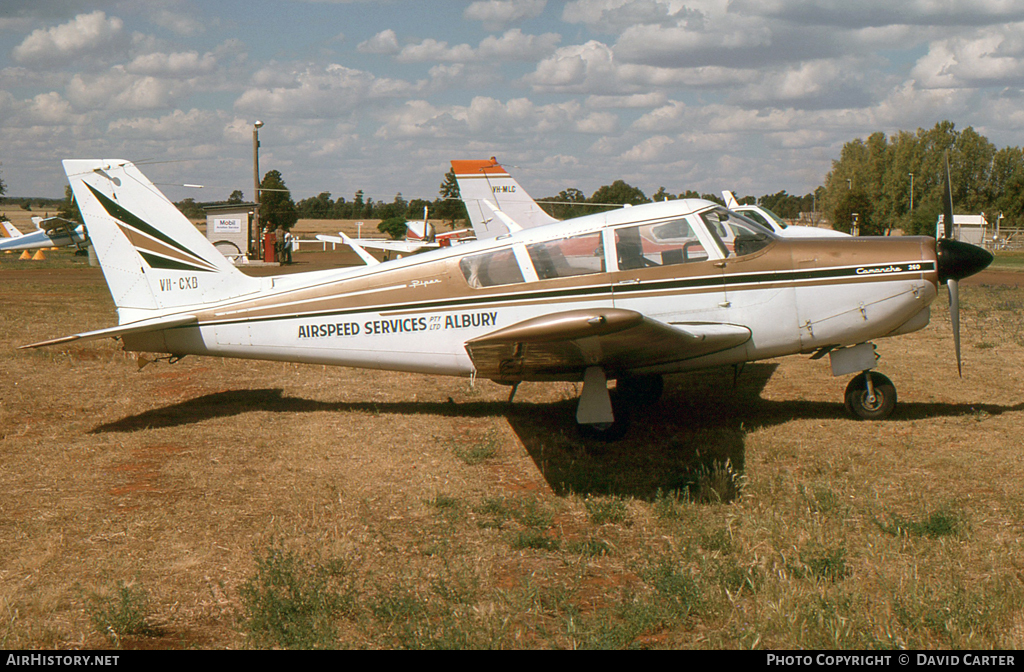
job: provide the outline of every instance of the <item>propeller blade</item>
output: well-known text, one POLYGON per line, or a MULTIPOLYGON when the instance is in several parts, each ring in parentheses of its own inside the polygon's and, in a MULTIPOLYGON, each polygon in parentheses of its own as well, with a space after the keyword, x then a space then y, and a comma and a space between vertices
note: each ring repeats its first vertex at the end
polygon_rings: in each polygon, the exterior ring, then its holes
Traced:
POLYGON ((948 155, 948 150, 945 154, 945 177, 943 199, 943 237, 947 239, 952 239, 953 233, 953 208, 951 192, 951 182, 948 155))
POLYGON ((955 351, 958 368, 958 375, 962 378, 960 331, 959 296, 958 283, 956 279, 951 278, 947 282, 947 287, 949 291, 950 311, 950 316, 953 333, 955 351))

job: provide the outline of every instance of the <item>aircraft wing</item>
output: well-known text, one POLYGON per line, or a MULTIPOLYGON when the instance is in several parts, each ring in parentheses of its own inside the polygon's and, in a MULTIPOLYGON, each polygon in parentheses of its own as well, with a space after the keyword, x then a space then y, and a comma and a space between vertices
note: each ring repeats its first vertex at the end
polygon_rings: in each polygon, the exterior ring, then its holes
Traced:
POLYGON ((601 366, 611 375, 630 370, 656 366, 709 354, 741 345, 750 339, 750 329, 741 326, 717 323, 691 323, 672 325, 658 321, 631 310, 607 308, 567 311, 530 319, 470 340, 465 346, 479 376, 509 382, 525 379, 540 379, 582 371, 591 366, 601 366))
POLYGON ((148 319, 90 332, 84 332, 46 341, 19 346, 19 349, 29 349, 61 344, 81 340, 92 340, 107 337, 115 338, 128 334, 162 330, 197 323, 199 319, 194 315, 179 315, 148 319))
POLYGON ((4 236, 11 238, 18 238, 23 236, 24 234, 14 226, 10 221, 6 220, 0 220, 0 226, 2 226, 4 230, 4 236))
POLYGON ((363 248, 379 249, 396 252, 409 253, 415 252, 427 247, 438 247, 434 244, 421 242, 380 239, 356 239, 336 237, 321 234, 316 236, 317 240, 342 244, 347 244, 354 243, 363 248))

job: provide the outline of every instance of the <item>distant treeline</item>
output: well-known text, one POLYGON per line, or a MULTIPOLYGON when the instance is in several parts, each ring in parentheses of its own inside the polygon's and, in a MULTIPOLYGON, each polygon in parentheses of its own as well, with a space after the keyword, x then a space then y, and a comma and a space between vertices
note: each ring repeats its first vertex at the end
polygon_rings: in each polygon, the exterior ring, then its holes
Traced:
MULTIPOLYGON (((588 198, 580 190, 572 188, 561 191, 557 196, 541 198, 537 201, 546 212, 559 219, 566 219, 606 211, 608 207, 626 204, 635 205, 646 203, 682 199, 702 199, 725 205, 721 195, 687 190, 674 195, 662 187, 649 199, 642 190, 623 181, 618 180, 597 190, 588 198)), ((737 197, 739 204, 758 204, 773 211, 784 219, 798 219, 802 213, 811 213, 815 206, 815 195, 795 196, 783 191, 759 197, 749 196, 737 197)))

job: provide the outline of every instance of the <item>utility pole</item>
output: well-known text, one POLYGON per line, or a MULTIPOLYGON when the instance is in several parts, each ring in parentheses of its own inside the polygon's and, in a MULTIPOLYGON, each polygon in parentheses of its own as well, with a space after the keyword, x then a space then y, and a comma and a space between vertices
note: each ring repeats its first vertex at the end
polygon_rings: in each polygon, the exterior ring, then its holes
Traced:
POLYGON ((252 224, 254 230, 251 241, 250 259, 255 252, 255 259, 262 260, 262 233, 259 221, 260 190, 258 149, 260 145, 258 137, 258 131, 264 125, 262 121, 256 120, 253 125, 253 158, 254 202, 256 207, 253 215, 252 224))

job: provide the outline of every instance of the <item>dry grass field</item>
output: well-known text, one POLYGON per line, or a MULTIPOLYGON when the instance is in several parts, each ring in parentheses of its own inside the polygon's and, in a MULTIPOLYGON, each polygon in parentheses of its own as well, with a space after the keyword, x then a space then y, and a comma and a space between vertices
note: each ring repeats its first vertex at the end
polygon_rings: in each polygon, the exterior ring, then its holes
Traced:
MULTIPOLYGON (((963 287, 965 376, 957 379, 944 295, 935 304, 932 325, 919 333, 879 342, 880 368, 897 386, 901 404, 888 422, 859 422, 844 416, 841 399, 847 378, 832 379, 826 362, 797 357, 749 365, 734 382, 732 369, 669 377, 662 401, 640 412, 625 441, 589 446, 576 435, 573 417, 577 388, 568 384, 524 384, 510 406, 507 388, 487 382, 215 358, 154 363, 142 369, 111 340, 36 351, 15 350, 20 344, 115 324, 114 309, 99 271, 61 251, 44 262, 16 262, 16 255, 0 255, 0 648, 756 648, 1019 648, 1024 646, 1024 454, 1024 359, 1024 291, 1010 274, 963 287)), ((297 270, 311 267, 318 257, 299 254, 297 270)))

